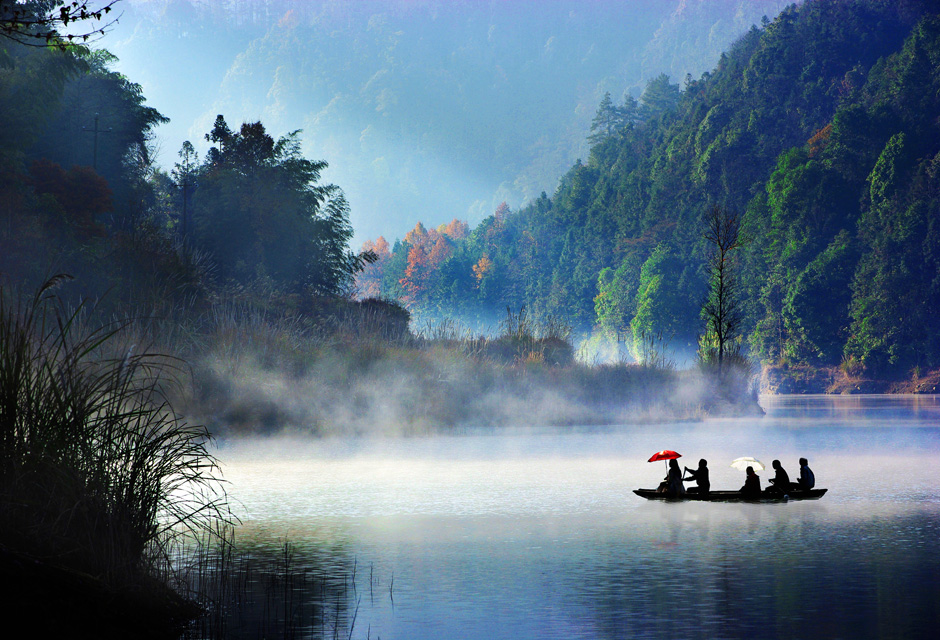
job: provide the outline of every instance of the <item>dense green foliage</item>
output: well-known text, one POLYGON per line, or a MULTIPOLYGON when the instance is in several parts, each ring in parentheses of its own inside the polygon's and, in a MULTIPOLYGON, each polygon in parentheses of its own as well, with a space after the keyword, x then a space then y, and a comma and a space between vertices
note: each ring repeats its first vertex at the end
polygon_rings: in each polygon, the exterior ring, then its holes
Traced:
POLYGON ((807 2, 748 32, 723 56, 716 69, 697 80, 687 77, 681 92, 660 77, 649 84, 636 111, 602 101, 595 123, 590 159, 569 169, 552 198, 544 195, 517 212, 498 212, 460 239, 439 230, 428 239, 412 232, 380 260, 384 294, 402 294, 415 312, 486 319, 491 309, 524 305, 537 315, 562 314, 578 329, 636 341, 641 333, 659 332, 693 349, 704 325, 699 316, 708 288, 704 215, 714 203, 741 215, 744 243, 735 261, 741 300, 743 348, 764 361, 834 365, 844 362, 886 372, 940 364, 940 344, 933 326, 940 315, 940 240, 936 199, 940 145, 936 115, 940 110, 940 21, 931 3, 848 0, 841 2, 807 2), (448 246, 416 271, 416 247, 425 249, 442 238, 448 246), (616 119, 626 110, 637 117, 616 119))
POLYGON ((320 295, 340 294, 350 274, 361 266, 362 258, 346 250, 352 231, 348 221, 348 206, 337 186, 317 184, 326 162, 309 161, 301 156, 297 131, 275 141, 260 122, 243 124, 238 132, 231 132, 221 114, 208 138, 217 143, 201 167, 193 167, 188 156, 192 151, 185 143, 180 155, 184 163, 177 168, 178 179, 195 192, 191 205, 194 222, 193 243, 212 256, 220 278, 225 281, 250 282, 257 279, 269 280, 282 290, 320 295))

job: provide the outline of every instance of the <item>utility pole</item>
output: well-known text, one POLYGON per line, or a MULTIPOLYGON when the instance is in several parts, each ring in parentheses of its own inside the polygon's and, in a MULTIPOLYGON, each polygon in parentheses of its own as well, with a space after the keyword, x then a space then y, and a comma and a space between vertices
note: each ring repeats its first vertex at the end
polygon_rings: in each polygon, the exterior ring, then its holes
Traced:
MULTIPOLYGON (((106 130, 99 130, 99 113, 95 113, 94 118, 94 128, 90 130, 93 134, 93 169, 97 171, 98 141, 98 133, 112 133, 113 129, 110 127, 106 130)), ((89 131, 89 128, 83 126, 82 131, 89 131)))
POLYGON ((183 174, 182 178, 180 182, 180 186, 182 193, 182 218, 181 222, 182 232, 182 236, 184 243, 188 241, 190 221, 189 210, 189 203, 192 193, 192 188, 197 186, 195 181, 187 174, 183 174))

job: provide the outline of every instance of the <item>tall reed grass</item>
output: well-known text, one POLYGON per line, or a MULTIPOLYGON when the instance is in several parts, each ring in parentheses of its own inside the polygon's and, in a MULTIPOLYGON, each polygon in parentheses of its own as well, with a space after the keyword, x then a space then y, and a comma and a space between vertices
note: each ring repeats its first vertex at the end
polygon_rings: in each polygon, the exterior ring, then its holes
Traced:
POLYGON ((84 304, 68 311, 54 293, 67 276, 52 277, 31 296, 0 288, 0 543, 4 550, 39 562, 89 574, 111 586, 140 582, 141 576, 152 577, 165 562, 169 546, 176 536, 211 529, 213 523, 229 518, 225 491, 220 481, 216 461, 208 450, 209 434, 204 427, 184 423, 168 404, 165 392, 178 376, 180 362, 121 342, 121 325, 112 323, 90 328, 86 324, 91 315, 84 304))
POLYGON ((574 360, 574 351, 571 341, 571 327, 557 316, 549 316, 539 319, 533 318, 524 305, 517 313, 507 306, 506 316, 499 324, 499 329, 494 336, 478 334, 450 319, 443 319, 434 323, 428 322, 417 332, 418 344, 426 348, 446 347, 460 352, 467 357, 477 360, 488 361, 497 366, 508 365, 545 364, 564 367, 572 364, 574 360))

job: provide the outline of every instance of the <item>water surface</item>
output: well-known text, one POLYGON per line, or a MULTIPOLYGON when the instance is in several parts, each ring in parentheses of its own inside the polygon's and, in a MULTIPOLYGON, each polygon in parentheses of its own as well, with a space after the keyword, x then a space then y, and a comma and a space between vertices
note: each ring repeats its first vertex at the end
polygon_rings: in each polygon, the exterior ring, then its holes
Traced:
MULTIPOLYGON (((337 571, 346 571, 348 584, 341 595, 349 612, 341 637, 414 639, 431 638, 934 638, 940 628, 940 404, 935 396, 796 397, 763 397, 766 418, 600 428, 472 431, 454 435, 410 439, 288 440, 227 444, 218 452, 244 521, 238 535, 261 548, 275 549, 292 540, 299 558, 338 554, 337 571), (709 461, 713 489, 739 488, 744 474, 727 466, 733 458, 749 454, 768 464, 777 457, 795 479, 799 456, 808 457, 819 486, 830 490, 822 500, 773 504, 655 503, 634 496, 632 488, 657 486, 665 466, 645 459, 662 448, 676 449, 690 468, 703 456, 709 461)), ((310 636, 333 636, 335 629, 308 629, 310 636)))

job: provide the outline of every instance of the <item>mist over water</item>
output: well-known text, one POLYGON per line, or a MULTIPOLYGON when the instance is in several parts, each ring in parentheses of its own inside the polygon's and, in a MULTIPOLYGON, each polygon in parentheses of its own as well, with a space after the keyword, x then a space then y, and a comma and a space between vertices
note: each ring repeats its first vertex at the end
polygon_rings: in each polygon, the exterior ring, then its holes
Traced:
MULTIPOLYGON (((288 538, 301 549, 339 548, 360 567, 351 606, 360 605, 352 637, 415 638, 499 638, 854 637, 932 637, 939 621, 940 495, 935 479, 940 468, 940 405, 935 397, 763 397, 766 418, 606 428, 469 430, 457 435, 416 438, 298 439, 228 442, 218 452, 244 520, 240 534, 254 544, 276 546, 288 538), (743 485, 743 474, 727 466, 733 458, 750 454, 768 465, 776 457, 795 479, 800 455, 807 457, 827 495, 822 500, 773 504, 653 503, 632 495, 631 489, 656 486, 665 473, 663 464, 644 461, 663 447, 679 450, 687 467, 707 458, 714 489, 735 489, 743 485)), ((765 487, 770 472, 759 473, 765 487)))

